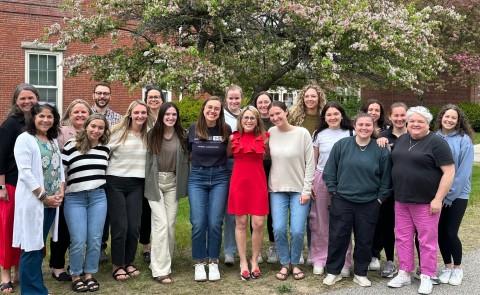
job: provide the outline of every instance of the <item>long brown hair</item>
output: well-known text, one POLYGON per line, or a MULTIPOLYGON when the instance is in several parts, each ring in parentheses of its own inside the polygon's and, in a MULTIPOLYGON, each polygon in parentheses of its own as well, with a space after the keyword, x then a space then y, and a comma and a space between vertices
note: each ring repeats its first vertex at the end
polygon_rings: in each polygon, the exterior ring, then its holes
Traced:
POLYGON ((319 85, 314 83, 310 83, 302 88, 302 89, 297 97, 297 100, 295 104, 292 108, 290 112, 289 121, 292 125, 298 126, 302 125, 305 119, 306 113, 304 99, 305 94, 309 89, 313 89, 317 92, 318 98, 318 104, 317 111, 319 116, 322 109, 326 102, 326 96, 324 91, 319 85))
POLYGON ((89 124, 94 120, 101 120, 104 122, 105 126, 103 135, 99 139, 99 144, 105 145, 109 142, 110 136, 110 131, 109 124, 104 115, 98 113, 94 113, 87 118, 83 124, 83 128, 79 131, 75 137, 76 144, 75 147, 81 154, 85 154, 93 147, 88 137, 86 129, 89 124))
POLYGON ((179 111, 178 107, 174 104, 170 102, 166 102, 161 105, 156 123, 151 130, 147 133, 147 148, 150 153, 155 154, 160 154, 164 137, 165 129, 165 125, 163 121, 166 111, 170 108, 174 108, 177 113, 177 119, 173 127, 176 135, 184 151, 187 151, 186 144, 186 133, 181 124, 181 120, 179 111))
POLYGON ((449 109, 456 111, 458 115, 457 122, 455 129, 462 136, 466 134, 473 140, 474 136, 474 132, 465 115, 462 109, 457 106, 458 105, 452 104, 448 104, 444 106, 443 106, 439 112, 436 118, 435 127, 436 130, 441 130, 442 128, 442 119, 447 110, 451 110, 449 109))
POLYGON ((9 115, 24 115, 21 109, 16 104, 18 97, 22 91, 26 90, 31 92, 35 95, 37 99, 37 104, 40 100, 40 96, 38 91, 33 85, 26 83, 21 83, 16 86, 12 97, 11 107, 10 108, 9 115))
POLYGON ((220 98, 216 96, 211 96, 206 99, 202 105, 197 121, 195 125, 196 135, 199 139, 204 140, 208 140, 209 135, 208 134, 208 127, 203 113, 207 103, 210 101, 216 101, 220 102, 221 108, 220 106, 220 111, 219 116, 216 122, 216 126, 218 126, 220 133, 222 137, 222 142, 228 141, 229 132, 228 131, 228 126, 225 122, 224 115, 224 110, 222 104, 222 102, 220 98))

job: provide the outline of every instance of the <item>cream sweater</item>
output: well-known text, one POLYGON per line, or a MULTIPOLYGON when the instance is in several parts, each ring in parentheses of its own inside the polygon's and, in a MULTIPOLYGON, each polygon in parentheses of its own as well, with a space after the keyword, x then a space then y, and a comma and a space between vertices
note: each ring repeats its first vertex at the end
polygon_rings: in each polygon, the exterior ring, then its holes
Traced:
POLYGON ((302 127, 295 127, 291 130, 286 132, 281 132, 276 126, 269 129, 270 135, 269 144, 270 154, 272 162, 269 179, 269 191, 274 192, 300 192, 304 195, 311 195, 312 185, 315 169, 311 135, 308 130, 302 127))

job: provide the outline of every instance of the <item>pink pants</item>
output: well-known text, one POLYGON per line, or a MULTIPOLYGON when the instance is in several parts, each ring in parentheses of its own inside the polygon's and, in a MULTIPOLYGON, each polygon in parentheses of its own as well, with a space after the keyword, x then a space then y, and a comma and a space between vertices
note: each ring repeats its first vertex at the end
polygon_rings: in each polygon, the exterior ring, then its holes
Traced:
POLYGON ((420 268, 421 273, 430 276, 435 276, 437 272, 437 256, 438 234, 438 225, 440 213, 430 214, 430 204, 422 204, 402 203, 395 201, 395 238, 397 251, 399 262, 399 269, 407 272, 411 272, 415 269, 414 262, 414 238, 415 230, 417 231, 420 248, 420 268))
MULTIPOLYGON (((313 188, 316 197, 312 202, 309 217, 311 235, 310 256, 314 265, 320 267, 324 267, 326 263, 328 252, 329 224, 329 213, 328 208, 332 199, 322 178, 322 172, 315 170, 313 188)), ((345 268, 350 268, 352 264, 352 243, 350 242, 345 259, 345 268)))

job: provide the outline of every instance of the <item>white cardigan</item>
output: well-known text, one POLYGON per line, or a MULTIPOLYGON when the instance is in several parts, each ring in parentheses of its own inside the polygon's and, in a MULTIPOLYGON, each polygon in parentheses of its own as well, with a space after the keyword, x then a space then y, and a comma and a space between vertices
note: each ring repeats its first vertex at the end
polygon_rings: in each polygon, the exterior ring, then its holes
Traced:
MULTIPOLYGON (((24 132, 17 138, 14 148, 14 154, 18 171, 18 180, 15 195, 15 207, 13 237, 12 247, 19 247, 25 251, 33 251, 42 249, 44 247, 43 232, 44 204, 33 194, 34 190, 44 185, 43 171, 42 167, 40 150, 36 139, 30 133, 24 132)), ((53 240, 57 242, 58 232, 58 226, 59 210, 57 207, 53 231, 53 240)), ((64 182, 64 171, 60 160, 61 181, 64 182)), ((58 144, 55 139, 53 144, 57 145, 57 152, 61 160, 61 155, 58 148, 58 144)))

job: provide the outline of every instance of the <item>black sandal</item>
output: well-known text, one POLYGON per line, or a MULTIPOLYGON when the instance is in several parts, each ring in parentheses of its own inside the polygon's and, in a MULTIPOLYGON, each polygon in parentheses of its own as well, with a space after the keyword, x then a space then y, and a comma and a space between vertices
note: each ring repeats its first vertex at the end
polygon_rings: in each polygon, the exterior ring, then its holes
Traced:
POLYGON ((71 281, 71 277, 68 273, 64 271, 65 272, 61 272, 57 277, 54 272, 51 273, 52 277, 56 280, 62 282, 71 281))
POLYGON ((124 267, 124 268, 126 272, 129 276, 133 278, 139 276, 140 274, 140 272, 138 268, 131 264, 129 264, 124 267), (129 272, 128 268, 132 268, 129 272), (138 272, 136 275, 135 272, 138 272))
POLYGON ((77 292, 77 293, 84 292, 88 291, 88 287, 85 284, 81 278, 72 282, 72 291, 77 292))
POLYGON ((11 281, 6 283, 1 283, 0 286, 0 292, 3 294, 9 294, 14 292, 14 287, 12 282, 11 281))
POLYGON ((124 267, 118 267, 112 272, 112 276, 114 280, 122 282, 128 280, 130 277, 128 273, 127 272, 124 267), (123 279, 119 279, 120 276, 125 276, 125 278, 123 279), (122 271, 125 273, 120 273, 118 272, 122 271))
POLYGON ((86 285, 88 289, 88 291, 93 292, 98 291, 100 286, 98 282, 95 278, 91 277, 91 278, 85 280, 84 282, 86 285))

